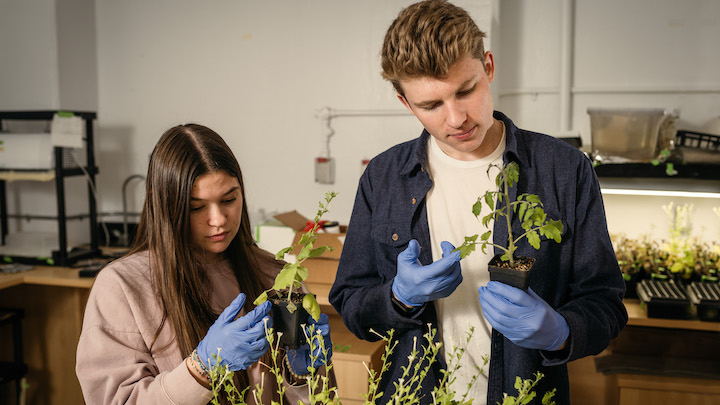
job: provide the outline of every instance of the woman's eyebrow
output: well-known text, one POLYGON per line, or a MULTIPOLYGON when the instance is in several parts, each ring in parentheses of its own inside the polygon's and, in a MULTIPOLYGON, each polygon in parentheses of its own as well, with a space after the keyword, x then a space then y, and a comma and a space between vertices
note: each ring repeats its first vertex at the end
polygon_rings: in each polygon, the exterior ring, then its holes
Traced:
MULTIPOLYGON (((240 187, 238 186, 234 186, 236 187, 233 187, 225 193, 224 192, 223 196, 226 196, 237 191, 239 191, 240 187)), ((194 201, 202 201, 203 199, 198 198, 191 196, 191 200, 194 201)))

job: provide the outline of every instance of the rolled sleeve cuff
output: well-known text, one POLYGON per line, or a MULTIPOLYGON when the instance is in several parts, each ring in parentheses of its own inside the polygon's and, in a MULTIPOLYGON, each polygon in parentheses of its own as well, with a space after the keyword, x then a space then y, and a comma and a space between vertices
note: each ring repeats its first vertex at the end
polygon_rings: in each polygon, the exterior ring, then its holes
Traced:
POLYGON ((180 366, 169 372, 158 375, 163 391, 170 401, 175 404, 179 404, 206 405, 212 398, 211 391, 202 386, 192 375, 183 360, 180 366))

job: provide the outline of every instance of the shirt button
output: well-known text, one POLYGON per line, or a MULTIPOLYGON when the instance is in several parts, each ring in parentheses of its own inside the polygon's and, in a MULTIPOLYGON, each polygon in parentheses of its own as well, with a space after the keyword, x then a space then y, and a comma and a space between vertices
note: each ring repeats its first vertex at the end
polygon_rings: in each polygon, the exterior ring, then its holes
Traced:
POLYGON ((399 238, 398 233, 397 235, 396 233, 392 235, 392 239, 393 241, 397 241, 399 238))
POLYGON ((412 198, 412 203, 413 205, 416 204, 416 198, 412 198))

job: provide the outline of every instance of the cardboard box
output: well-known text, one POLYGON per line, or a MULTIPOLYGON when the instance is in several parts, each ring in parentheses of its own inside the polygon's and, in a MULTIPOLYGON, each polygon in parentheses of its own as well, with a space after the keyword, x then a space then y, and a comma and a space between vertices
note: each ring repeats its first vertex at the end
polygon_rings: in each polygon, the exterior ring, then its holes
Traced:
POLYGON ((276 220, 272 220, 256 226, 255 231, 256 232, 255 239, 259 247, 273 254, 273 255, 282 249, 290 246, 295 236, 295 230, 287 226, 276 220))
MULTIPOLYGON (((308 259, 303 263, 308 269, 309 276, 306 282, 309 286, 313 284, 323 284, 330 285, 334 282, 338 264, 341 255, 347 226, 339 226, 339 233, 324 232, 322 229, 318 231, 316 241, 313 247, 328 246, 333 247, 333 251, 327 251, 321 256, 317 258, 308 259)), ((295 235, 291 243, 293 245, 297 244, 304 233, 306 226, 312 221, 295 211, 274 215, 274 218, 295 231, 295 235)), ((296 248, 295 254, 299 253, 296 248)))

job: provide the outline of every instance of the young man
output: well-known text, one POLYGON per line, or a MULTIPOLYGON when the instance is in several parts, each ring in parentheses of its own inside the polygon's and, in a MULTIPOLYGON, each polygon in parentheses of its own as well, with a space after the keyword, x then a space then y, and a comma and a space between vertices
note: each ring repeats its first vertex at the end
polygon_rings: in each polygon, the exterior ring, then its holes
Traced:
MULTIPOLYGON (((557 404, 570 403, 566 362, 601 352, 628 322, 622 301, 624 285, 608 235, 600 189, 590 161, 580 151, 553 137, 518 129, 508 117, 494 110, 489 86, 496 75, 493 54, 483 49, 483 34, 464 10, 442 0, 427 0, 404 8, 387 31, 382 51, 383 77, 392 83, 402 104, 422 123, 425 129, 419 138, 397 145, 372 160, 361 178, 336 280, 329 297, 351 331, 364 340, 379 339, 371 330, 384 334, 394 328, 399 342, 390 359, 392 364, 378 389, 384 392, 383 404, 392 395, 415 341, 423 345, 422 334, 430 327, 437 328, 446 352, 422 383, 422 403, 432 403, 430 393, 438 381, 453 346, 464 346, 469 327, 475 327, 454 386, 459 400, 486 354, 491 359, 468 396, 477 404, 501 403, 503 392, 513 395, 516 375, 526 380, 539 370, 545 375, 537 387, 538 397, 555 388, 557 404), (492 231, 495 242, 505 244, 506 222, 489 223, 487 228, 471 214, 471 206, 487 189, 496 189, 494 182, 497 171, 488 168, 513 161, 519 163, 520 177, 511 194, 538 194, 549 217, 563 221, 562 243, 543 240, 539 250, 522 243, 515 255, 537 258, 527 292, 489 280, 487 264, 493 253, 476 251, 462 261, 450 242, 461 243, 466 236, 492 231)), ((516 219, 512 229, 521 229, 516 219)))

